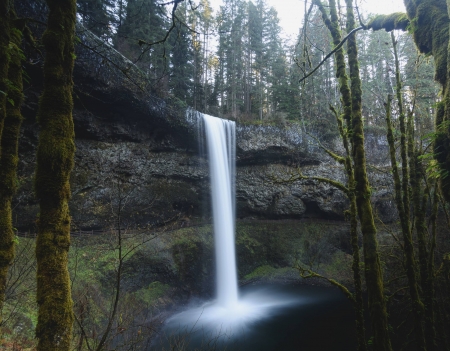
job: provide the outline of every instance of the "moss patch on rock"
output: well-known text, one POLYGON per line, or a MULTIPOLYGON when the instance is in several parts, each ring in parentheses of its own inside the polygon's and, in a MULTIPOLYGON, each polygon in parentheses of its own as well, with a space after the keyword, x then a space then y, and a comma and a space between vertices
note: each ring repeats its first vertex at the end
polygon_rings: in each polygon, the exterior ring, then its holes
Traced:
POLYGON ((293 278, 301 279, 298 274, 297 270, 291 267, 276 268, 269 265, 264 265, 257 268, 253 271, 244 277, 245 280, 274 280, 288 278, 292 279, 293 278))

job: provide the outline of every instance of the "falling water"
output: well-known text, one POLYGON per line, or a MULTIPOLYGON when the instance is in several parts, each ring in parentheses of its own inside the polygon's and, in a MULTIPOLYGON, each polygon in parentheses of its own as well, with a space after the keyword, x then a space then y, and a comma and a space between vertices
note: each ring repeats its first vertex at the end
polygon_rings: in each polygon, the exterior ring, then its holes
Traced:
POLYGON ((258 289, 239 297, 237 275, 235 245, 235 173, 236 135, 234 122, 198 113, 200 117, 199 124, 200 143, 204 143, 202 138, 205 134, 206 145, 208 154, 211 184, 211 192, 214 228, 216 264, 217 300, 206 302, 198 306, 194 306, 173 316, 166 321, 165 328, 166 332, 177 331, 187 331, 192 334, 200 330, 203 337, 215 335, 214 340, 225 335, 229 338, 244 334, 252 325, 256 321, 267 319, 283 310, 284 308, 298 303, 298 298, 289 295, 271 292, 264 289, 258 289))
POLYGON ((226 308, 230 308, 236 305, 238 301, 238 293, 236 268, 235 241, 234 191, 235 183, 235 123, 231 121, 218 118, 207 115, 202 115, 205 128, 210 170, 212 203, 214 227, 216 262, 217 296, 219 304, 226 308))

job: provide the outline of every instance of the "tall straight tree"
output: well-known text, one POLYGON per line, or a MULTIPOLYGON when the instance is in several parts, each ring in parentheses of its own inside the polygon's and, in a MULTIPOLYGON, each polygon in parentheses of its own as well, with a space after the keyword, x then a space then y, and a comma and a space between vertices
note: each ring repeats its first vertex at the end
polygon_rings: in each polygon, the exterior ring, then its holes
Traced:
POLYGON ((420 52, 433 56, 435 64, 435 79, 441 85, 443 100, 437 105, 436 114, 436 134, 434 146, 435 157, 439 165, 441 172, 440 180, 441 186, 441 190, 447 202, 450 202, 450 78, 450 60, 449 39, 450 3, 448 0, 403 0, 408 14, 396 13, 389 15, 380 15, 372 19, 366 27, 367 29, 391 31, 395 29, 404 30, 408 29, 412 32, 415 43, 420 52))
POLYGON ((244 60, 242 60, 242 55, 246 38, 247 6, 246 2, 239 0, 226 0, 224 4, 221 8, 217 19, 219 26, 220 37, 219 38, 218 57, 220 64, 216 81, 219 86, 217 89, 220 93, 220 101, 222 108, 222 112, 235 119, 239 118, 244 96, 244 84, 243 80, 244 72, 244 60))
POLYGON ((128 0, 126 6, 126 10, 121 13, 120 25, 118 28, 114 41, 116 49, 132 61, 150 77, 154 82, 155 92, 163 96, 167 95, 167 78, 169 61, 166 52, 166 42, 158 45, 148 45, 142 43, 154 43, 164 38, 168 29, 167 22, 165 18, 166 14, 164 8, 158 5, 157 0, 128 0))
POLYGON ((70 196, 69 176, 73 167, 75 147, 74 140, 74 128, 72 116, 73 102, 72 98, 73 82, 72 78, 75 56, 74 52, 76 9, 76 0, 47 0, 48 14, 47 27, 42 39, 46 53, 44 65, 44 88, 39 102, 38 119, 40 129, 35 180, 35 192, 39 201, 40 211, 37 222, 38 232, 36 244, 38 321, 36 331, 38 342, 37 351, 64 351, 70 349, 73 319, 70 279, 68 269, 68 253, 70 245, 70 219, 68 203, 70 196))
MULTIPOLYGON (((351 101, 345 102, 351 109, 351 123, 347 126, 352 129, 353 158, 355 173, 355 191, 358 214, 360 219, 363 242, 365 269, 365 276, 369 299, 369 309, 371 316, 375 350, 386 351, 392 350, 388 327, 386 304, 383 287, 383 275, 378 251, 377 230, 375 226, 372 206, 370 201, 371 191, 367 175, 364 142, 364 136, 361 100, 362 95, 356 39, 355 33, 348 38, 348 57, 351 86, 350 85, 351 101)), ((346 0, 347 16, 346 30, 349 34, 355 27, 355 22, 353 10, 353 0, 346 0)))
MULTIPOLYGON (((197 45, 197 51, 199 48, 200 43, 196 41, 192 42, 188 28, 180 23, 178 23, 176 27, 171 33, 169 37, 170 53, 170 71, 169 87, 171 94, 190 105, 193 103, 192 96, 193 89, 192 82, 195 82, 193 61, 195 48, 192 44, 197 45)), ((187 23, 188 14, 187 16, 188 7, 184 2, 177 7, 176 13, 178 17, 183 23, 187 23)))
POLYGON ((112 14, 112 10, 115 6, 116 1, 112 0, 78 0, 77 5, 79 14, 82 20, 82 24, 89 30, 98 36, 104 39, 104 40, 108 40, 112 36, 111 29, 111 23, 115 21, 112 14))
MULTIPOLYGON (((368 295, 369 310, 371 318, 374 349, 378 351, 392 351, 390 340, 383 280, 383 275, 378 250, 377 231, 375 226, 372 206, 370 201, 371 193, 367 175, 364 142, 364 135, 361 100, 362 94, 355 32, 348 37, 348 65, 350 78, 347 75, 345 58, 342 48, 335 51, 336 76, 339 81, 339 84, 343 107, 343 119, 346 123, 346 127, 350 131, 355 185, 354 190, 357 210, 361 226, 361 230, 363 237, 364 269, 368 295)), ((330 17, 320 0, 315 0, 315 4, 319 7, 324 21, 331 34, 336 48, 342 39, 335 1, 330 0, 330 17)), ((346 15, 347 19, 346 28, 347 33, 351 33, 355 27, 355 23, 352 0, 346 0, 346 15)))
POLYGON ((258 0, 255 6, 252 2, 249 2, 249 15, 248 28, 250 59, 249 84, 251 88, 249 90, 252 92, 250 96, 251 100, 250 102, 252 109, 249 111, 256 113, 259 119, 263 120, 263 79, 265 71, 263 62, 266 51, 264 45, 265 15, 267 8, 265 1, 261 0, 258 0))

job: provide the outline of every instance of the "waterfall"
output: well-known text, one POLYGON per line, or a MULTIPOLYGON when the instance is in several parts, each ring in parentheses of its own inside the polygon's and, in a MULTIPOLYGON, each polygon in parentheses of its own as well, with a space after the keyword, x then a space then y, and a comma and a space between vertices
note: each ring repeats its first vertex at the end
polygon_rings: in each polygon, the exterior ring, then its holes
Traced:
POLYGON ((236 130, 234 122, 203 114, 195 111, 198 117, 196 121, 198 125, 200 148, 206 147, 209 161, 213 221, 216 261, 217 300, 205 302, 199 306, 194 306, 171 317, 166 322, 165 331, 182 331, 192 333, 201 330, 201 338, 214 340, 215 345, 224 335, 228 338, 240 335, 246 335, 246 331, 250 330, 253 322, 268 318, 282 309, 297 303, 296 298, 285 294, 278 294, 263 290, 255 290, 238 295, 238 289, 235 246, 235 188, 236 130))
POLYGON ((231 308, 238 303, 238 293, 235 246, 235 149, 236 140, 235 133, 235 123, 231 121, 218 118, 207 115, 202 115, 205 131, 209 162, 211 185, 211 190, 215 243, 216 265, 217 293, 218 303, 226 308, 231 308))

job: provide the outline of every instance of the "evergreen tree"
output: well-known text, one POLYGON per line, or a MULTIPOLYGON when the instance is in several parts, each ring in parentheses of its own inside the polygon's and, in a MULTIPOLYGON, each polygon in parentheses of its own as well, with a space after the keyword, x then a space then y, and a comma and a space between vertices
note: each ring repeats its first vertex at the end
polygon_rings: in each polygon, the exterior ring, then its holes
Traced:
POLYGON ((166 35, 168 28, 164 7, 158 5, 158 0, 128 0, 126 8, 120 20, 121 24, 117 31, 117 34, 114 40, 115 48, 132 61, 147 74, 150 78, 154 80, 154 92, 162 96, 166 96, 168 91, 168 69, 169 65, 168 54, 168 50, 169 46, 167 42, 156 45, 149 45, 144 43, 153 43, 162 40, 166 35))
MULTIPOLYGON (((199 69, 198 67, 194 67, 193 61, 194 55, 199 53, 200 49, 200 43, 197 41, 192 41, 189 30, 185 25, 178 23, 175 30, 172 31, 169 38, 170 52, 170 77, 169 86, 171 94, 182 101, 192 106, 193 102, 193 82, 198 81, 194 76, 194 68, 199 69)), ((177 8, 177 16, 183 23, 187 23, 187 3, 182 3, 177 8)))
POLYGON ((236 66, 243 61, 236 62, 237 52, 240 48, 239 42, 241 41, 244 35, 242 28, 242 23, 238 23, 243 19, 242 12, 244 5, 243 1, 239 0, 226 0, 224 4, 220 9, 217 20, 218 24, 218 30, 220 34, 218 51, 217 55, 220 63, 216 78, 217 89, 220 95, 221 112, 236 119, 236 86, 238 82, 236 74, 236 66), (241 16, 237 16, 239 10, 241 16))
POLYGON ((112 34, 111 29, 115 21, 114 22, 113 10, 115 6, 115 0, 77 0, 77 12, 81 17, 83 25, 89 30, 106 41, 111 38, 112 34))

